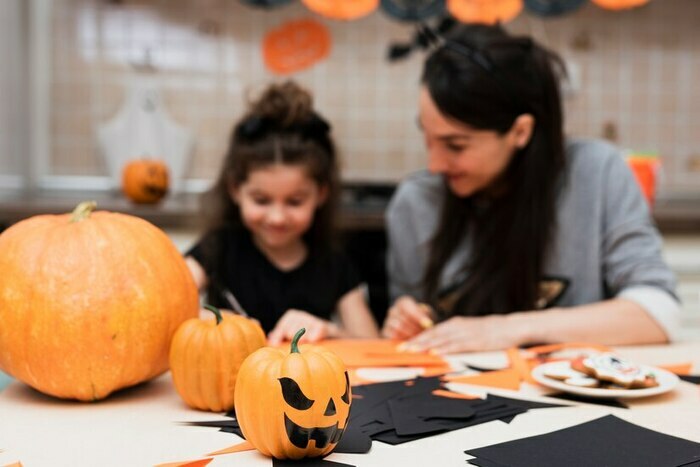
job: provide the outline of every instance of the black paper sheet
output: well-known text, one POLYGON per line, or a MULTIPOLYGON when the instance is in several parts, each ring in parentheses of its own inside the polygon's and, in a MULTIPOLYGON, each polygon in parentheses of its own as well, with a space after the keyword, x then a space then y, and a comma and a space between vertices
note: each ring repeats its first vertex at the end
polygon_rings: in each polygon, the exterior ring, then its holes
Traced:
MULTIPOLYGON (((504 397, 489 394, 486 399, 468 399, 440 397, 431 393, 435 390, 443 388, 439 377, 419 377, 412 380, 378 383, 353 387, 353 397, 347 429, 333 452, 344 453, 367 453, 371 448, 371 441, 375 440, 389 444, 396 445, 446 432, 495 420, 501 420, 508 423, 516 416, 535 408, 558 407, 565 405, 544 403, 504 397)), ((226 413, 232 420, 218 421, 188 422, 189 425, 206 426, 218 428, 222 431, 236 434, 243 438, 241 430, 235 417, 235 412, 226 413)))
POLYGON ((482 467, 600 467, 677 467, 700 462, 700 444, 647 429, 610 415, 585 423, 542 435, 531 437, 471 450, 464 452, 476 458, 467 462, 482 467))

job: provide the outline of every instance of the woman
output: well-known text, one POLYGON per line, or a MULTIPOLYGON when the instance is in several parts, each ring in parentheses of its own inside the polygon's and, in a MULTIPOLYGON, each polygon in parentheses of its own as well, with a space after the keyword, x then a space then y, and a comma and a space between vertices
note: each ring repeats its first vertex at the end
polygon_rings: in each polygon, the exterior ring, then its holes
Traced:
POLYGON ((495 349, 531 343, 578 341, 593 341, 606 344, 658 343, 673 339, 679 312, 673 275, 661 257, 661 240, 634 178, 616 149, 602 141, 564 140, 558 78, 562 63, 556 56, 528 39, 509 36, 499 27, 463 26, 451 32, 428 57, 423 70, 419 121, 428 151, 428 170, 411 176, 401 184, 387 212, 390 294, 396 299, 381 330, 386 338, 409 339, 408 348, 446 353, 495 349))

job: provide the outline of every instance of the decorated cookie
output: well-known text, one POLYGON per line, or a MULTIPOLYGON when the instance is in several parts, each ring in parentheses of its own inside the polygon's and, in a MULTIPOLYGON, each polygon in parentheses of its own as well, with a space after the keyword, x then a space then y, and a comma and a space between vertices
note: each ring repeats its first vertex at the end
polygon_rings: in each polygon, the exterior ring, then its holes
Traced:
POLYGON ((621 358, 610 353, 601 353, 601 354, 590 356, 575 364, 572 361, 572 367, 580 368, 588 375, 600 381, 608 381, 624 388, 638 388, 653 387, 659 384, 655 378, 644 371, 637 365, 627 360, 621 358))
POLYGON ((549 378, 561 381, 574 378, 585 378, 589 376, 586 373, 574 370, 575 369, 564 367, 554 367, 544 372, 544 375, 549 378))
POLYGON ((585 375, 576 376, 565 379, 564 383, 572 386, 589 388, 598 387, 600 384, 599 380, 585 375))

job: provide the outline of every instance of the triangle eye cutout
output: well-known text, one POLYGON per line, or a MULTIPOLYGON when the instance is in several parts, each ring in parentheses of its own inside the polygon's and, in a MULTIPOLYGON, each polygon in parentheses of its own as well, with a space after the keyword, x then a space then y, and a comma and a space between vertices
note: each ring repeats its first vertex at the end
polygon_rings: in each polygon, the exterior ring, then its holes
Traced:
POLYGON ((285 377, 279 378, 283 396, 286 403, 293 408, 299 410, 307 410, 312 407, 315 401, 306 397, 297 383, 293 379, 285 377))
POLYGON ((335 403, 334 403, 332 398, 331 397, 324 413, 324 416, 331 416, 336 414, 337 413, 335 403))
POLYGON ((341 396, 341 400, 347 404, 351 403, 350 402, 349 393, 350 384, 349 383, 349 377, 347 371, 345 371, 346 386, 344 394, 341 396))

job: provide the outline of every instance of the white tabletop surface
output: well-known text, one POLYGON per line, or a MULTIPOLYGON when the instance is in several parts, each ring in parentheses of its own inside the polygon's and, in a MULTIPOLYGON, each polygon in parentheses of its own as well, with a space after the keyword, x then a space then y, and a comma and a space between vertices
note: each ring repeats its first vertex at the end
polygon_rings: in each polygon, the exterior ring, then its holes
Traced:
MULTIPOLYGON (((20 461, 24 467, 99 466, 149 466, 169 462, 202 459, 209 453, 235 444, 241 440, 235 435, 219 432, 217 428, 185 426, 177 422, 228 419, 222 415, 196 411, 186 407, 175 391, 167 373, 152 382, 119 393, 99 403, 65 402, 42 395, 15 380, 0 393, 0 466, 20 461)), ((408 466, 434 465, 464 467, 468 458, 464 450, 553 431, 610 414, 654 430, 700 442, 700 388, 682 381, 672 393, 646 399, 626 400, 631 409, 579 404, 573 407, 537 409, 518 416, 509 424, 495 421, 395 446, 374 442, 369 454, 332 454, 326 459, 363 467, 395 465, 408 466)), ((694 363, 695 374, 700 373, 700 343, 685 343, 668 346, 624 347, 616 349, 622 355, 648 365, 694 363)), ((208 465, 272 466, 271 461, 254 451, 218 456, 208 465)), ((454 356, 455 361, 465 361, 477 365, 503 366, 505 358, 502 352, 454 356)), ((492 393, 536 399, 549 390, 524 383, 518 393, 501 390, 488 390, 492 393)), ((487 390, 487 388, 452 385, 456 389, 472 393, 487 390)), ((567 403, 556 398, 553 402, 567 403)))

